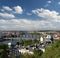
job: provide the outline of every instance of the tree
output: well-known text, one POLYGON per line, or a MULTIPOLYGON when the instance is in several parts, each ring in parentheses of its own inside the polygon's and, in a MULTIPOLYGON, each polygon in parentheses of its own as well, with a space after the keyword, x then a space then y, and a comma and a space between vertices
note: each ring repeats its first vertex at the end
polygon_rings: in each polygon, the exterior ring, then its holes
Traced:
POLYGON ((60 40, 58 41, 57 41, 48 48, 46 49, 45 53, 42 53, 44 54, 40 57, 43 58, 60 58, 60 40))
POLYGON ((15 43, 19 46, 20 43, 19 42, 15 43))
POLYGON ((0 40, 3 40, 3 36, 0 36, 0 40))
POLYGON ((24 32, 20 32, 20 36, 21 40, 22 38, 25 33, 24 32))
POLYGON ((26 54, 21 54, 21 58, 35 58, 35 56, 30 54, 24 53, 26 54))
POLYGON ((34 53, 35 58, 40 58, 43 53, 43 51, 42 51, 38 49, 33 51, 34 53))
POLYGON ((0 57, 3 58, 8 58, 8 46, 5 44, 0 44, 0 49, 1 53, 0 51, 0 57), (2 51, 1 52, 1 50, 2 50, 2 51))

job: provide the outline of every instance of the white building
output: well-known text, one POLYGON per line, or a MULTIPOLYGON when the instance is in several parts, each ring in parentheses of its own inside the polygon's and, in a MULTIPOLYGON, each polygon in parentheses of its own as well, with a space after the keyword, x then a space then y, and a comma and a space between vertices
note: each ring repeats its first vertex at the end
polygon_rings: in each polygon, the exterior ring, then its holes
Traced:
POLYGON ((45 41, 51 41, 50 38, 51 40, 51 35, 47 35, 45 41))
POLYGON ((25 48, 23 49, 19 49, 19 52, 23 54, 26 53, 30 54, 34 54, 33 51, 26 50, 25 48))
POLYGON ((44 42, 44 38, 42 37, 40 37, 40 42, 43 43, 44 42))

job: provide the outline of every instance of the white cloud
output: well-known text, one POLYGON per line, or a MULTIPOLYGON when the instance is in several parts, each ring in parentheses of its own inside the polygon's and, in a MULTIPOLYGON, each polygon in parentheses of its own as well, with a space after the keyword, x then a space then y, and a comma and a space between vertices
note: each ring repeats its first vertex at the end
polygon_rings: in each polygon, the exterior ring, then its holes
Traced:
POLYGON ((4 13, 0 13, 0 17, 7 18, 14 18, 16 17, 12 14, 4 13))
POLYGON ((38 16, 50 21, 56 22, 60 22, 60 16, 58 12, 54 11, 49 11, 51 10, 41 8, 41 9, 32 10, 32 12, 38 16))
POLYGON ((30 16, 31 15, 33 14, 30 13, 25 13, 30 16))
POLYGON ((51 1, 46 1, 49 3, 51 3, 51 1))
POLYGON ((1 29, 4 30, 24 30, 28 31, 37 30, 43 29, 43 30, 47 28, 48 29, 55 29, 53 28, 57 27, 52 24, 50 24, 52 23, 46 20, 34 20, 22 19, 12 19, 10 20, 0 20, 0 26, 1 24, 0 29, 1 31, 1 29))
POLYGON ((3 9, 8 11, 12 11, 12 9, 11 8, 7 6, 3 6, 3 9))
POLYGON ((32 13, 37 15, 38 16, 42 18, 42 20, 33 20, 29 19, 31 20, 28 19, 11 19, 14 18, 16 17, 12 14, 4 13, 0 13, 0 16, 6 18, 4 17, 8 18, 12 18, 10 19, 12 20, 7 20, 1 19, 0 22, 0 30, 25 30, 29 31, 36 30, 42 30, 49 29, 50 30, 55 29, 59 29, 60 25, 60 16, 58 12, 54 11, 49 11, 51 10, 41 8, 41 9, 32 10, 32 13), (59 22, 59 26, 58 24, 59 22))
POLYGON ((2 9, 0 10, 3 12, 6 10, 2 9))
POLYGON ((50 6, 50 5, 52 1, 49 0, 49 2, 48 0, 46 5, 43 6, 46 7, 50 6))
POLYGON ((3 18, 15 18, 15 14, 17 13, 17 14, 22 14, 23 13, 23 10, 21 6, 16 6, 11 8, 9 6, 3 6, 2 9, 0 9, 2 11, 0 12, 0 17, 3 17, 3 18), (7 11, 4 10, 7 10, 7 11), (7 12, 8 11, 8 12, 7 12))
POLYGON ((60 5, 60 2, 57 3, 60 5))
POLYGON ((23 10, 21 6, 16 6, 14 7, 15 13, 22 14, 23 12, 23 10))
POLYGON ((17 14, 15 13, 19 14, 22 14, 23 12, 23 10, 21 6, 15 6, 11 8, 8 6, 3 6, 2 9, 0 9, 2 12, 6 12, 4 11, 6 10, 13 14, 13 13, 17 14))
POLYGON ((44 4, 44 7, 48 7, 49 5, 50 4, 46 4, 45 6, 44 4))

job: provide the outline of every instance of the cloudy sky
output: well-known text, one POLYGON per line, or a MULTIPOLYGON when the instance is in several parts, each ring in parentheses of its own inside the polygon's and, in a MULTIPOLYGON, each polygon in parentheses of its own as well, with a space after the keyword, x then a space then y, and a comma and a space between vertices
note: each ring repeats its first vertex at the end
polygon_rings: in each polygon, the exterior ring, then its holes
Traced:
POLYGON ((0 0, 0 30, 19 30, 24 31, 22 30, 26 31, 41 30, 60 30, 60 0, 0 0))

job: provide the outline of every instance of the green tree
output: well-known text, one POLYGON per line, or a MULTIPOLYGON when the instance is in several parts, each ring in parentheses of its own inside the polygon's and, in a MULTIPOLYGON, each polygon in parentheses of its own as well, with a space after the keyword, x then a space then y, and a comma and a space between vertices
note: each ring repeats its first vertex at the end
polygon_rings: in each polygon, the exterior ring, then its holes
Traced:
POLYGON ((22 58, 35 58, 35 56, 30 54, 24 53, 26 54, 22 54, 21 57, 22 58))
POLYGON ((8 58, 8 54, 9 50, 8 52, 8 46, 5 44, 0 44, 0 52, 1 50, 0 54, 0 58, 8 58))
POLYGON ((20 43, 19 42, 16 43, 19 47, 20 43))
POLYGON ((0 36, 0 40, 3 40, 3 36, 0 36))
POLYGON ((34 53, 35 58, 40 58, 43 53, 43 51, 42 51, 38 49, 33 51, 34 53))
POLYGON ((58 41, 57 41, 48 48, 46 49, 45 53, 42 53, 44 54, 40 57, 43 58, 60 58, 60 40, 58 41))

